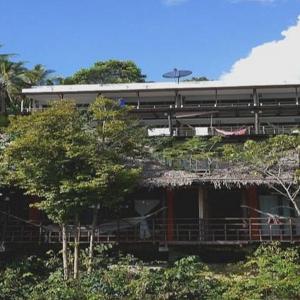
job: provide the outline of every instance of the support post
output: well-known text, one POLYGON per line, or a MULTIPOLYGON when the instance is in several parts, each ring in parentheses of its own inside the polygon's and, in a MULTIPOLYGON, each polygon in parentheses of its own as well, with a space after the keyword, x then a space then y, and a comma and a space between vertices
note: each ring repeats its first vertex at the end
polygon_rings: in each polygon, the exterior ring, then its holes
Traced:
POLYGON ((140 107, 140 94, 138 91, 137 93, 138 100, 137 105, 137 109, 141 108, 140 107))
POLYGON ((247 206, 254 208, 254 209, 249 209, 248 216, 249 214, 249 222, 251 223, 252 221, 257 224, 253 225, 251 224, 250 223, 249 228, 251 228, 251 232, 249 232, 249 237, 250 235, 251 239, 256 239, 256 236, 257 238, 259 227, 258 229, 257 218, 259 217, 258 213, 255 209, 259 209, 258 197, 258 193, 257 188, 256 186, 251 186, 246 189, 247 196, 246 198, 247 202, 247 206))
POLYGON ((22 114, 24 111, 24 101, 22 98, 21 103, 21 110, 20 108, 22 114))
POLYGON ((295 88, 296 100, 296 105, 299 105, 299 94, 298 87, 295 88))
POLYGON ((258 109, 259 105, 259 100, 258 96, 257 91, 256 89, 253 89, 253 96, 254 112, 254 122, 255 134, 259 134, 259 113, 258 109))
POLYGON ((218 103, 218 91, 219 90, 215 89, 215 107, 217 107, 218 103))
POLYGON ((178 103, 179 105, 178 101, 179 103, 178 98, 178 92, 176 89, 175 94, 175 102, 174 100, 175 104, 175 108, 179 106, 178 103))
POLYGON ((199 187, 198 190, 198 215, 199 219, 203 219, 204 217, 204 192, 203 187, 199 187))
POLYGON ((171 115, 171 111, 168 115, 168 123, 170 136, 173 136, 172 119, 171 115))
POLYGON ((204 212, 204 191, 203 187, 198 186, 198 220, 199 224, 198 228, 199 232, 198 231, 199 240, 203 240, 204 238, 203 224, 204 212))
POLYGON ((174 238, 174 190, 171 189, 167 189, 167 229, 167 239, 168 241, 172 241, 174 238))

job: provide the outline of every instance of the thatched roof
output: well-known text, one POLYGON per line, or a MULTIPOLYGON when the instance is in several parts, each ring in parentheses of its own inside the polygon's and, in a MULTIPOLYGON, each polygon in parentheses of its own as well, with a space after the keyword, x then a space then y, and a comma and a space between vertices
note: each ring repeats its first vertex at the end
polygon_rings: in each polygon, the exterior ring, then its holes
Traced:
MULTIPOLYGON (((151 160, 143 161, 143 171, 140 183, 143 186, 151 188, 160 187, 181 187, 193 185, 212 184, 217 188, 224 186, 229 187, 237 186, 238 187, 249 185, 256 185, 258 186, 279 183, 272 175, 264 175, 259 172, 255 172, 252 168, 246 166, 236 165, 230 165, 230 167, 218 168, 210 170, 210 172, 191 172, 180 170, 175 170, 168 167, 157 161, 151 160)), ((287 162, 281 173, 280 178, 287 183, 294 183, 295 179, 295 171, 298 166, 298 162, 293 159, 287 162)))

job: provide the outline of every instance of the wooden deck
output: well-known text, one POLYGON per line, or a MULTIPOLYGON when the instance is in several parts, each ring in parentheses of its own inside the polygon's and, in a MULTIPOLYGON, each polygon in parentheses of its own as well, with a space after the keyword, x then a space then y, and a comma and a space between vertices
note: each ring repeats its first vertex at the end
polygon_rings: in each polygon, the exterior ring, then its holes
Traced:
MULTIPOLYGON (((288 243, 300 243, 300 219, 292 218, 227 218, 225 219, 175 219, 173 224, 166 223, 166 221, 158 219, 147 220, 147 223, 139 224, 118 230, 113 230, 110 232, 103 232, 101 225, 95 229, 95 243, 106 243, 135 244, 146 243, 170 245, 231 245, 257 243, 271 241, 278 241, 288 243)), ((0 238, 0 243, 5 244, 25 243, 48 244, 61 243, 61 233, 59 227, 54 225, 47 226, 18 222, 14 222, 1 227, 0 238)), ((83 245, 89 243, 91 232, 90 226, 81 226, 80 235, 80 241, 83 245)), ((68 241, 72 242, 74 239, 74 227, 69 225, 67 235, 68 241)))

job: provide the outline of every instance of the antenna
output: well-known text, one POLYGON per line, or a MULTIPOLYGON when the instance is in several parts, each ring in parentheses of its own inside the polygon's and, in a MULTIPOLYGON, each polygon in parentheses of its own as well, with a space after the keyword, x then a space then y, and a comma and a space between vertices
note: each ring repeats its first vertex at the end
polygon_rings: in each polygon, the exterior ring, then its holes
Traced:
POLYGON ((166 78, 172 78, 177 79, 178 84, 179 82, 181 77, 185 77, 191 75, 192 73, 192 71, 186 70, 179 70, 175 68, 174 69, 174 70, 163 74, 163 77, 166 78))

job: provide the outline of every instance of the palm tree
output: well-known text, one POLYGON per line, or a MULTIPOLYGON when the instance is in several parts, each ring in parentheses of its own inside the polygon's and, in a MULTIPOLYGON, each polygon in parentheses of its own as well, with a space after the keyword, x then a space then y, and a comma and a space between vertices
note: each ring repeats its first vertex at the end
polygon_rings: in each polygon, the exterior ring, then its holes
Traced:
MULTIPOLYGON (((7 60, 16 54, 3 53, 1 54, 0 55, 0 61, 5 60, 7 60)), ((0 44, 0 49, 3 45, 0 44)))
MULTIPOLYGON (((18 102, 20 102, 21 98, 20 94, 22 87, 25 87, 24 75, 27 69, 25 67, 23 62, 14 62, 10 59, 15 56, 15 54, 1 53, 0 56, 0 114, 5 114, 7 108, 14 111, 19 107, 18 102)), ((2 46, 0 44, 0 49, 2 46)))
POLYGON ((0 113, 5 113, 7 105, 12 109, 16 109, 16 106, 21 98, 20 95, 21 89, 25 86, 24 77, 26 70, 24 66, 24 62, 13 62, 3 57, 0 61, 0 92, 1 106, 0 113))
POLYGON ((49 70, 45 68, 46 67, 41 64, 37 64, 31 70, 27 70, 24 75, 24 80, 28 86, 51 85, 53 85, 56 79, 56 77, 50 77, 50 75, 56 71, 52 70, 49 70))

